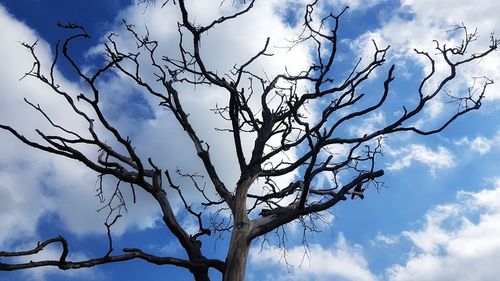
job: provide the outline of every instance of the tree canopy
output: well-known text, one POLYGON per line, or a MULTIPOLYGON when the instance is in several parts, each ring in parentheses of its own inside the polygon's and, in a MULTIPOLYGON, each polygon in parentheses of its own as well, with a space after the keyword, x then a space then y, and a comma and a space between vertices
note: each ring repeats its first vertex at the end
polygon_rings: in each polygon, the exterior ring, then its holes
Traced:
POLYGON ((286 240, 286 225, 297 221, 305 233, 321 231, 333 207, 339 204, 363 204, 367 189, 384 190, 384 167, 381 163, 387 138, 404 135, 432 136, 440 133, 462 116, 480 108, 492 81, 488 76, 476 75, 461 83, 451 84, 469 70, 486 61, 498 47, 500 40, 491 33, 485 46, 477 33, 462 23, 451 28, 452 37, 449 41, 436 40, 432 51, 415 47, 413 55, 422 72, 405 89, 395 86, 405 70, 391 56, 391 46, 372 38, 370 45, 362 44, 363 57, 345 61, 346 46, 342 42, 343 19, 350 12, 348 7, 332 7, 317 1, 287 11, 287 28, 273 32, 286 32, 287 39, 266 37, 250 42, 244 34, 264 27, 251 16, 266 11, 267 6, 256 1, 211 4, 204 8, 217 10, 218 17, 207 18, 196 4, 179 0, 160 3, 142 1, 143 8, 165 14, 167 26, 152 28, 170 33, 167 40, 158 40, 148 24, 143 25, 124 18, 122 32, 108 34, 100 45, 92 50, 102 61, 90 66, 74 50, 92 36, 83 25, 70 22, 57 23, 69 35, 54 45, 52 58, 48 61, 38 54, 38 41, 21 43, 31 56, 33 62, 20 81, 34 80, 57 101, 57 109, 26 97, 25 102, 46 125, 26 135, 20 126, 0 120, 0 128, 24 144, 53 156, 69 159, 79 164, 79 169, 91 170, 96 180, 94 188, 105 228, 106 244, 100 257, 71 258, 70 242, 58 234, 22 250, 15 249, 0 252, 0 270, 7 271, 50 266, 68 270, 138 259, 154 264, 181 267, 190 272, 195 280, 210 280, 209 270, 218 272, 223 280, 244 280, 247 260, 252 243, 265 242, 269 234, 279 232, 277 245, 282 247, 286 240), (133 204, 151 204, 161 219, 164 231, 182 247, 182 253, 175 255, 160 255, 134 245, 115 248, 113 229, 133 204), (46 246, 60 244, 58 257, 35 261, 14 259, 43 253, 46 246), (424 114, 443 101, 447 109, 437 121, 425 123, 424 114), (219 243, 227 253, 222 257, 213 254, 204 244, 211 239, 222 239, 219 243), (143 123, 131 123, 136 117, 153 123, 148 135, 141 134, 143 123), (124 98, 120 84, 125 80, 135 92, 124 98), (63 77, 72 75, 78 82, 78 89, 65 85, 63 77), (117 112, 128 111, 139 116, 125 120, 116 118, 117 112), (226 38, 229 27, 240 32, 243 39, 226 38), (374 126, 362 125, 362 121, 385 114, 374 126), (245 48, 241 56, 231 57, 232 48, 245 48), (210 53, 213 46, 228 52, 210 53), (145 147, 145 139, 156 144, 153 148, 145 147))

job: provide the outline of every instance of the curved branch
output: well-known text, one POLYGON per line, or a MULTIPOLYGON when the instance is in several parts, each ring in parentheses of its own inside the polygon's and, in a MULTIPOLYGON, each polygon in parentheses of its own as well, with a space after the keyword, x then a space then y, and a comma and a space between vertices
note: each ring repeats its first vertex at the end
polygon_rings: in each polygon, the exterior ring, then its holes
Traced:
POLYGON ((123 248, 124 254, 112 256, 108 255, 103 257, 80 261, 67 261, 66 259, 69 252, 67 241, 61 236, 55 238, 49 239, 40 243, 32 250, 13 252, 0 252, 0 257, 18 257, 36 254, 43 250, 47 245, 58 242, 62 244, 63 250, 59 260, 54 260, 32 261, 24 263, 6 263, 0 262, 0 271, 12 271, 32 268, 53 266, 64 270, 86 268, 104 264, 126 261, 134 259, 141 259, 154 264, 161 265, 172 265, 194 270, 202 268, 211 267, 221 272, 224 272, 224 262, 214 259, 208 259, 202 262, 193 262, 182 259, 170 257, 161 257, 146 253, 140 249, 134 248, 123 248))

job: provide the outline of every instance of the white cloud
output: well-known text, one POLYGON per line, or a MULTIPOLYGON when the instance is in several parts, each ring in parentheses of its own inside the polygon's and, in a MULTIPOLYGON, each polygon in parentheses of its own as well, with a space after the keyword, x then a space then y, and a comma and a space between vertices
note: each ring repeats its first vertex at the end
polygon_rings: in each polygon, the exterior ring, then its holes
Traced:
MULTIPOLYGON (((430 69, 429 61, 424 57, 415 54, 414 48, 428 52, 436 60, 436 73, 435 78, 430 80, 424 88, 424 93, 432 93, 440 79, 449 73, 448 67, 443 59, 436 53, 434 39, 449 46, 457 46, 463 38, 463 34, 459 32, 446 32, 456 25, 463 23, 469 28, 469 32, 473 32, 477 28, 479 36, 477 41, 471 43, 469 51, 466 55, 485 50, 490 46, 489 33, 499 29, 500 19, 497 15, 498 3, 494 0, 486 0, 479 3, 472 1, 451 1, 409 0, 401 2, 401 7, 382 17, 382 27, 365 33, 351 43, 352 47, 361 57, 368 58, 372 57, 372 38, 381 46, 391 45, 388 55, 388 63, 396 63, 397 67, 395 75, 401 77, 401 69, 403 69, 403 75, 407 77, 408 71, 418 78, 421 71, 419 67, 425 68, 425 73, 429 73, 430 69), (410 62, 416 62, 418 66, 409 68, 410 62)), ((451 95, 462 96, 466 95, 467 88, 473 84, 472 77, 486 76, 496 81, 499 77, 498 70, 500 66, 500 52, 494 52, 480 62, 463 67, 459 67, 456 79, 445 88, 451 95)), ((446 116, 456 112, 456 104, 448 102, 449 98, 443 94, 430 103, 416 124, 432 126, 438 122, 444 120, 446 116)), ((495 84, 488 87, 485 104, 500 98, 500 87, 495 84)), ((417 98, 417 88, 408 88, 408 97, 417 98)), ((419 79, 412 79, 415 87, 418 87, 419 79)))
MULTIPOLYGON (((49 278, 51 274, 56 274, 60 277, 70 280, 74 278, 89 280, 98 280, 102 279, 101 272, 94 268, 85 268, 78 270, 70 270, 62 271, 56 267, 41 267, 23 271, 19 274, 23 276, 23 280, 30 281, 39 281, 50 280, 49 278)), ((49 245, 42 251, 36 255, 17 258, 17 262, 24 263, 31 261, 59 260, 61 253, 61 248, 49 245)), ((71 251, 66 259, 69 261, 74 261, 89 260, 88 256, 81 252, 77 252, 71 251)), ((33 247, 37 242, 33 241, 31 243, 27 243, 22 246, 18 247, 19 251, 28 249, 33 247)))
POLYGON ((286 255, 284 258, 281 249, 271 248, 264 248, 261 252, 258 248, 252 248, 250 256, 250 263, 258 269, 265 269, 269 272, 275 273, 267 275, 265 280, 338 280, 374 281, 378 278, 370 272, 366 259, 364 258, 361 246, 357 245, 349 245, 343 235, 339 234, 338 238, 333 247, 329 248, 325 248, 318 244, 313 244, 309 245, 309 250, 306 255, 304 247, 298 246, 286 250, 286 255))
MULTIPOLYGON (((289 40, 298 36, 297 31, 284 23, 277 11, 287 0, 257 2, 252 10, 247 14, 234 20, 227 25, 218 26, 204 37, 201 44, 201 54, 211 54, 205 56, 205 63, 208 68, 219 74, 227 73, 236 65, 240 65, 261 50, 267 37, 270 37, 269 53, 274 53, 272 57, 263 57, 256 61, 251 70, 260 75, 265 74, 270 77, 287 69, 290 73, 296 73, 302 69, 306 69, 311 60, 308 46, 299 46, 290 50, 281 47, 290 45, 289 40), (272 29, 266 28, 273 25, 272 29)), ((182 94, 182 103, 189 115, 190 120, 202 139, 210 145, 212 159, 221 171, 224 181, 230 187, 234 186, 238 172, 231 134, 215 132, 213 128, 227 128, 230 124, 223 120, 217 115, 210 111, 217 104, 226 104, 228 97, 225 91, 212 87, 184 85, 178 84, 178 89, 182 94)), ((138 143, 152 143, 137 148, 146 156, 154 155, 161 151, 164 159, 157 160, 162 167, 188 169, 202 171, 191 144, 171 114, 158 107, 158 99, 145 96, 155 114, 155 119, 143 124, 136 137, 138 143), (175 134, 175 138, 168 137, 163 133, 167 131, 170 137, 175 134), (174 156, 176 161, 170 161, 174 156)), ((143 32, 142 26, 147 25, 150 37, 159 41, 158 55, 167 55, 178 58, 177 26, 176 21, 180 19, 176 8, 170 6, 163 9, 143 9, 143 7, 131 6, 119 14, 118 18, 127 18, 130 23, 137 23, 138 31, 143 32), (167 18, 169 22, 158 24, 167 18)), ((204 24, 223 15, 232 13, 236 7, 226 3, 220 8, 209 1, 198 1, 189 17, 198 24, 204 24)), ((113 31, 121 36, 116 38, 118 45, 125 50, 136 49, 136 44, 124 30, 122 25, 118 24, 113 31)), ((244 134, 243 139, 246 155, 249 155, 255 135, 244 134)), ((161 88, 154 75, 146 67, 143 71, 145 81, 149 81, 156 87, 161 88)), ((129 83, 120 77, 115 81, 109 81, 119 85, 124 89, 130 89, 129 83)), ((255 112, 259 111, 259 102, 258 98, 250 103, 255 112)), ((128 128, 128 123, 120 123, 120 127, 128 128)), ((107 82, 103 87, 106 92, 109 87, 107 82)), ((287 155, 293 157, 294 152, 290 151, 287 155)))
POLYGON ((328 0, 327 3, 335 7, 340 6, 349 6, 349 8, 354 9, 367 9, 384 2, 387 0, 367 0, 363 1, 359 0, 328 0))
POLYGON ((399 242, 399 238, 398 236, 390 235, 385 235, 381 233, 379 233, 375 236, 374 240, 372 244, 375 245, 379 243, 382 243, 388 245, 394 245, 398 243, 399 242))
POLYGON ((488 152, 491 148, 491 145, 489 140, 483 137, 478 137, 474 138, 471 144, 471 149, 480 153, 480 154, 484 154, 488 152))
POLYGON ((431 172, 433 172, 437 169, 449 168, 454 166, 454 156, 446 147, 439 146, 436 151, 421 144, 412 144, 398 149, 386 149, 384 150, 389 156, 398 159, 388 165, 388 169, 396 171, 409 167, 415 161, 427 166, 430 168, 431 172))
MULTIPOLYGON (((54 212, 62 218, 65 227, 74 233, 85 234, 104 230, 103 221, 95 218, 96 202, 93 192, 96 175, 86 172, 81 166, 59 159, 50 159, 44 154, 27 149, 5 133, 0 133, 2 146, 0 164, 0 229, 9 231, 0 231, 0 248, 12 238, 30 238, 36 235, 36 223, 42 215, 54 212), (42 183, 49 184, 49 191, 42 183)), ((499 234, 500 216, 498 211, 500 192, 500 182, 496 189, 472 194, 463 193, 463 205, 443 205, 426 214, 426 226, 423 230, 403 232, 420 251, 404 265, 393 266, 388 274, 394 280, 410 280, 411 276, 418 276, 420 280, 445 280, 448 276, 452 280, 493 280, 499 273, 491 263, 499 260, 500 249, 495 234, 499 234), (477 223, 462 216, 464 207, 487 209, 477 223), (451 232, 443 224, 451 219, 459 224, 451 232), (437 249, 446 251, 443 256, 437 249)), ((0 120, 32 128, 41 117, 28 110, 20 97, 35 92, 58 117, 68 116, 59 111, 60 103, 54 102, 36 82, 26 78, 21 84, 16 80, 31 66, 31 59, 16 41, 34 42, 37 35, 23 24, 15 20, 0 7, 0 23, 5 33, 0 49, 1 61, 10 68, 0 67, 0 92, 7 93, 0 96, 0 120)), ((289 248, 287 260, 295 266, 287 268, 273 249, 266 249, 261 253, 253 251, 250 260, 253 266, 275 266, 281 263, 280 274, 291 269, 294 280, 323 280, 337 278, 343 280, 378 280, 369 269, 360 246, 350 245, 341 234, 332 249, 325 249, 318 245, 311 245, 310 258, 303 261, 303 249, 299 247, 289 248)), ((254 12, 241 19, 243 23, 250 21, 259 23, 258 29, 242 23, 243 30, 232 26, 217 29, 207 37, 202 47, 204 52, 213 54, 207 60, 208 65, 223 72, 228 71, 234 63, 241 63, 261 48, 266 36, 273 36, 272 46, 279 46, 295 35, 269 7, 283 1, 259 1, 254 12)), ((168 122, 172 117, 169 113, 157 108, 157 100, 147 100, 154 109, 154 119, 132 124, 130 119, 117 120, 118 126, 130 131, 132 127, 144 126, 143 130, 135 133, 138 150, 144 157, 153 156, 161 166, 173 169, 177 167, 200 171, 201 167, 193 159, 193 150, 189 142, 179 136, 181 130, 172 122, 168 122)), ((213 128, 222 125, 221 121, 206 109, 227 97, 211 89, 199 89, 195 94, 192 88, 185 87, 184 104, 191 113, 190 117, 205 140, 212 145, 211 151, 215 162, 223 169, 225 182, 233 182, 238 172, 234 160, 234 152, 230 150, 230 138, 214 133, 213 128)), ((404 23, 396 17, 389 20, 382 34, 399 34, 389 42, 394 45, 420 47, 412 44, 434 39, 442 31, 433 24, 432 17, 437 21, 445 15, 455 14, 438 9, 437 1, 405 1, 417 18, 409 23, 404 23)), ((171 35, 176 35, 175 24, 176 17, 169 9, 155 10, 132 6, 121 14, 140 27, 145 21, 153 38, 168 44, 161 50, 169 54, 175 49, 167 43, 177 44, 177 40, 169 40, 171 35)), ((409 166, 416 161, 428 166, 432 169, 453 167, 453 156, 444 146, 433 150, 418 143, 391 152, 393 156, 401 158, 390 165, 389 169, 398 170, 409 166)), ((279 48, 272 49, 278 54, 256 66, 258 72, 265 63, 269 74, 283 71, 286 61, 290 72, 301 68, 310 60, 308 48, 304 47, 285 52, 279 48)), ((156 210, 148 207, 148 199, 139 197, 139 204, 131 207, 129 215, 117 226, 118 234, 130 227, 145 228, 154 226, 156 210)), ((468 3, 450 4, 447 8, 458 12, 473 23, 482 23, 488 16, 475 17, 479 5, 485 15, 496 11, 494 1, 485 1, 483 6, 473 2, 467 13, 457 8, 468 3)), ((209 8, 195 15, 201 21, 217 17, 220 11, 209 8)), ((43 61, 50 61, 50 48, 40 39, 38 51, 43 61)), ((488 150, 486 140, 470 141, 479 152, 488 150)), ((120 88, 102 87, 110 92, 131 91, 130 84, 123 82, 120 88)), ((494 62, 481 65, 489 71, 500 68, 494 62)), ((388 236, 379 235, 376 239, 391 244, 394 240, 388 236)), ((489 32, 493 27, 483 24, 480 32, 489 32)), ((133 42, 121 41, 121 46, 132 48, 133 42)), ((69 87, 78 88, 59 76, 60 81, 69 87)), ((269 275, 270 280, 279 280, 285 275, 269 275)), ((252 143, 250 136, 245 142, 252 143)), ((291 179, 283 179, 284 184, 291 179)))
MULTIPOLYGON (((375 246, 380 242, 397 248, 405 237, 413 246, 407 254, 402 256, 403 262, 388 266, 379 277, 369 269, 369 262, 364 255, 365 250, 359 245, 350 245, 341 233, 333 246, 328 249, 313 243, 307 255, 302 246, 294 247, 287 249, 284 256, 282 249, 264 247, 261 251, 258 247, 251 249, 250 264, 254 271, 274 269, 274 273, 267 276, 265 280, 378 280, 400 281, 437 280, 482 281, 497 280, 500 273, 497 263, 500 258, 500 191, 500 178, 493 181, 493 188, 472 192, 458 191, 456 202, 438 205, 425 212, 422 226, 412 230, 407 230, 395 235, 387 235, 379 233, 371 243, 375 246)), ((253 280, 251 275, 249 280, 253 280)))
POLYGON ((470 281, 497 280, 500 274, 500 270, 496 264, 500 257, 500 200, 500 180, 496 180, 492 189, 486 189, 476 192, 458 192, 458 202, 453 204, 439 205, 428 211, 425 216, 422 229, 402 232, 416 248, 405 263, 391 266, 387 271, 388 280, 394 281, 417 280, 465 280, 470 281))
POLYGON ((408 237, 413 243, 417 247, 424 252, 429 253, 434 253, 438 251, 440 245, 447 242, 450 238, 450 233, 441 227, 447 219, 451 218, 458 214, 459 210, 459 206, 455 205, 438 205, 430 211, 426 213, 425 218, 426 223, 424 228, 422 230, 414 231, 406 231, 402 232, 402 235, 408 237))
POLYGON ((453 143, 459 146, 466 145, 470 151, 478 153, 481 155, 485 154, 489 152, 493 149, 497 149, 499 147, 500 137, 500 133, 497 132, 496 134, 490 137, 481 136, 477 136, 472 139, 465 137, 461 139, 453 143))
POLYGON ((455 142, 455 144, 460 145, 468 145, 470 150, 473 151, 477 152, 480 154, 484 154, 490 151, 491 149, 491 141, 485 137, 479 136, 471 140, 467 137, 465 137, 455 142))
MULTIPOLYGON (((0 246, 4 247, 11 244, 14 240, 29 238, 36 235, 36 221, 47 212, 53 210, 53 202, 46 196, 40 183, 49 170, 45 168, 51 163, 40 153, 29 150, 5 132, 3 130, 0 134, 0 142, 2 146, 0 161, 0 230, 0 246)), ((0 46, 0 58, 4 65, 0 69, 0 93, 0 119, 3 124, 11 124, 17 122, 22 122, 26 119, 38 120, 40 116, 29 110, 28 105, 22 102, 22 97, 28 92, 34 93, 31 97, 40 98, 42 94, 38 85, 26 78, 22 83, 18 80, 29 68, 32 64, 32 60, 29 55, 20 45, 19 41, 34 42, 36 37, 35 33, 21 23, 12 18, 2 6, 0 6, 0 25, 5 29, 2 33, 3 40, 0 46)), ((40 51, 44 56, 50 56, 48 46, 41 40, 38 45, 40 51)), ((33 136, 33 130, 24 130, 23 134, 27 136, 33 136)), ((47 97, 49 103, 55 100, 51 97, 47 97)), ((33 128, 32 124, 28 124, 28 128, 33 128)))
MULTIPOLYGON (((11 219, 0 220, 0 229, 9 229, 0 233, 0 246, 14 237, 23 239, 35 236, 37 221, 46 214, 57 215, 62 221, 62 227, 71 232, 80 235, 106 232, 103 224, 105 214, 96 214, 99 204, 94 191, 97 176, 80 164, 29 149, 3 130, 0 134, 2 146, 0 161, 1 192, 0 203, 1 215, 11 219)), ((15 19, 0 6, 0 24, 5 30, 0 48, 0 57, 5 67, 0 68, 0 83, 0 123, 12 125, 20 129, 28 137, 36 137, 33 128, 51 129, 41 116, 22 101, 23 97, 28 96, 38 103, 57 120, 80 132, 86 133, 86 124, 65 109, 64 100, 53 94, 34 79, 17 80, 29 69, 33 61, 29 54, 19 45, 18 41, 33 42, 38 39, 37 53, 45 67, 49 67, 53 55, 48 43, 25 24, 15 19)), ((287 1, 258 1, 251 13, 240 18, 237 24, 221 25, 204 38, 202 52, 208 54, 205 65, 221 73, 229 72, 234 64, 242 64, 262 48, 267 36, 271 37, 270 51, 276 55, 258 60, 252 70, 272 76, 285 70, 295 74, 299 69, 306 69, 310 59, 309 46, 296 47, 291 50, 280 48, 290 43, 286 40, 297 36, 296 31, 286 24, 276 10, 287 1)), ((145 98, 154 115, 149 121, 127 116, 130 110, 116 110, 116 104, 121 104, 138 92, 138 88, 121 76, 112 76, 107 80, 100 81, 103 105, 106 111, 113 114, 112 124, 131 135, 142 158, 152 157, 156 164, 172 171, 179 168, 187 172, 202 172, 203 168, 197 159, 193 147, 173 118, 172 114, 157 106, 158 101, 150 97, 145 98), (113 95, 103 93, 121 93, 113 95)), ((209 110, 217 104, 225 103, 228 95, 212 87, 181 86, 182 102, 199 134, 211 147, 212 157, 229 189, 233 187, 239 172, 231 146, 232 140, 230 134, 214 132, 214 127, 225 128, 227 124, 209 110)), ((117 19, 126 18, 141 31, 146 23, 151 37, 160 42, 159 55, 172 55, 178 53, 177 29, 178 13, 169 7, 162 9, 149 8, 145 10, 143 6, 132 5, 118 14, 117 19)), ((142 229, 155 226, 158 210, 146 195, 137 190, 138 204, 131 204, 129 187, 124 186, 122 191, 128 200, 129 213, 113 227, 113 233, 119 235, 129 228, 142 229)), ((229 5, 221 8, 208 0, 194 6, 193 19, 198 22, 219 18, 222 13, 228 13, 236 7, 229 5)), ((116 39, 122 50, 133 50, 137 45, 125 34, 123 25, 117 20, 113 31, 121 36, 116 39)), ((83 92, 78 85, 67 80, 56 68, 55 76, 59 84, 71 93, 83 92)), ((143 72, 145 81, 157 81, 147 67, 143 72)), ((244 136, 244 147, 251 147, 254 136, 244 136)), ((291 182, 294 174, 278 180, 285 185, 291 182)), ((85 55, 94 56, 99 53, 99 47, 94 47, 85 55)), ((283 157, 296 157, 291 149, 287 155, 277 157, 272 161, 279 161, 283 157)), ((113 189, 115 184, 111 181, 106 181, 106 188, 113 189)), ((191 191, 188 198, 196 200, 191 191)), ((85 66, 86 71, 91 71, 91 67, 85 66)))
POLYGON ((364 116, 362 121, 360 123, 350 127, 349 130, 350 134, 356 137, 362 137, 363 135, 371 133, 380 129, 386 124, 386 120, 384 112, 380 111, 379 112, 375 112, 367 116, 364 116))
MULTIPOLYGON (((97 233, 105 233, 103 214, 96 216, 96 211, 100 206, 95 196, 94 185, 97 179, 96 174, 88 171, 80 164, 30 148, 19 141, 3 129, 0 133, 0 142, 2 146, 0 152, 0 218, 0 248, 5 249, 15 243, 37 237, 38 220, 46 215, 55 216, 61 219, 62 227, 69 231, 80 234, 97 233)), ((26 137, 43 142, 35 132, 36 128, 52 134, 54 130, 41 115, 23 101, 24 96, 35 104, 39 104, 53 119, 56 123, 64 125, 85 136, 87 125, 73 113, 69 111, 65 99, 53 93, 34 78, 27 77, 21 81, 18 80, 33 66, 33 59, 27 50, 21 46, 19 42, 33 43, 38 39, 35 50, 42 63, 42 69, 46 70, 50 65, 52 57, 50 46, 34 31, 11 15, 0 4, 0 24, 4 29, 0 46, 0 58, 4 64, 0 69, 0 123, 15 127, 26 137)), ((149 207, 143 207, 127 218, 127 223, 116 225, 117 235, 129 227, 145 228, 150 226, 151 217, 156 217, 156 211, 149 207)), ((56 67, 53 75, 63 89, 74 95, 84 91, 77 85, 64 78, 56 67)), ((89 157, 95 156, 97 152, 83 148, 82 152, 89 153, 89 157)))
MULTIPOLYGON (((282 47, 291 45, 289 40, 297 37, 299 31, 284 22, 281 8, 292 2, 301 7, 296 9, 302 14, 304 2, 277 0, 257 2, 250 12, 224 25, 219 25, 202 38, 201 53, 205 55, 205 65, 214 72, 220 74, 227 73, 235 66, 240 65, 260 51, 264 45, 266 38, 270 38, 269 51, 274 55, 260 58, 249 68, 257 74, 268 77, 287 71, 293 73, 306 68, 311 61, 309 46, 305 45, 290 49, 282 47)), ((193 146, 170 112, 157 106, 158 99, 146 95, 145 98, 154 113, 153 119, 145 121, 121 119, 117 120, 117 127, 129 130, 131 121, 138 123, 141 129, 134 132, 133 140, 138 144, 137 151, 145 158, 151 156, 159 167, 173 171, 180 168, 182 172, 204 174, 204 170, 194 151, 193 146)), ((229 189, 234 188, 239 172, 232 135, 226 132, 216 132, 213 128, 228 128, 230 124, 211 111, 217 105, 227 104, 228 96, 226 92, 214 86, 197 85, 197 86, 177 84, 183 106, 189 114, 189 118, 200 138, 210 145, 211 157, 223 181, 229 189)), ((119 18, 126 18, 128 22, 136 24, 137 32, 144 32, 143 26, 147 25, 150 38, 159 41, 158 56, 168 55, 175 58, 179 57, 178 52, 177 26, 176 21, 180 19, 176 7, 168 6, 163 9, 143 9, 143 7, 131 6, 120 13, 119 18)), ((190 18, 198 24, 205 24, 224 15, 233 13, 237 6, 228 1, 221 8, 210 1, 200 1, 191 7, 190 18)), ((128 92, 135 87, 120 75, 112 80, 102 84, 102 92, 128 92), (112 89, 110 84, 116 85, 112 89)), ((116 39, 119 47, 125 50, 136 50, 136 44, 127 33, 120 22, 114 28, 113 32, 120 35, 116 39)), ((275 165, 283 160, 292 161, 296 156, 296 149, 291 149, 274 157, 269 161, 275 165)), ((244 150, 248 160, 256 134, 242 134, 242 139, 244 150)), ((187 186, 183 190, 189 199, 196 202, 201 196, 189 186, 189 182, 182 179, 175 179, 183 186, 187 186)), ((162 87, 151 70, 145 67, 142 71, 144 81, 149 82, 161 91, 162 87)), ((294 180, 295 172, 275 179, 279 187, 285 187, 294 180)), ((260 111, 259 87, 254 87, 255 92, 250 104, 255 113, 260 111)), ((256 182, 249 192, 261 195, 263 182, 256 182)), ((124 96, 111 96, 105 103, 114 104, 124 96)), ((248 80, 244 78, 242 87, 247 88, 248 80)), ((276 138, 269 141, 277 143, 281 140, 276 138)), ((211 187, 207 180, 207 189, 211 187)), ((185 47, 189 49, 188 42, 185 47)), ((93 54, 97 52, 94 47, 93 54)))
POLYGON ((53 207, 53 203, 45 197, 42 190, 37 187, 41 174, 33 174, 34 170, 29 168, 36 168, 36 164, 33 166, 33 158, 29 162, 27 158, 17 160, 25 160, 16 164, 10 163, 0 162, 0 227, 3 231, 0 231, 0 247, 4 248, 19 239, 28 238, 36 236, 35 227, 37 222, 45 212, 50 211, 53 207), (7 164, 12 167, 8 169, 4 168, 7 164), (23 179, 22 183, 17 182, 19 178, 23 179))

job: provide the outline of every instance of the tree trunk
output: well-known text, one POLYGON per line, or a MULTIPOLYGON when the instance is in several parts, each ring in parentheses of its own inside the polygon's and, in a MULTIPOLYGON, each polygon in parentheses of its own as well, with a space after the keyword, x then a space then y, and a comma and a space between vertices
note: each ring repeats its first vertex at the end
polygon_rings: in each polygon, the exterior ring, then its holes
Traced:
POLYGON ((223 278, 223 281, 245 281, 245 275, 247 258, 249 253, 250 243, 249 235, 250 231, 249 224, 242 224, 244 225, 235 226, 232 233, 231 240, 228 252, 226 259, 226 266, 223 278))
POLYGON ((234 219, 234 223, 231 235, 231 239, 225 265, 225 271, 223 275, 223 281, 244 281, 245 279, 246 264, 250 246, 252 240, 250 235, 252 230, 251 223, 248 217, 246 205, 247 201, 247 193, 251 185, 256 178, 257 173, 253 173, 255 176, 242 177, 238 182, 235 195, 233 199, 233 206, 232 210, 234 219))
POLYGON ((192 275, 193 274, 195 281, 210 281, 210 279, 208 273, 208 269, 204 269, 206 270, 195 271, 191 270, 192 275))

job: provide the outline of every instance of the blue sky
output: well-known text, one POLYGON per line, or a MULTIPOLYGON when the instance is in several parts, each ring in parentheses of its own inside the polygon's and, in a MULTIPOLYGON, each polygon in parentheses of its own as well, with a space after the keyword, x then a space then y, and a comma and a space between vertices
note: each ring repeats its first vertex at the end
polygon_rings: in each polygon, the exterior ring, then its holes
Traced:
MULTIPOLYGON (((378 165, 387 171, 382 180, 385 186, 379 190, 369 189, 364 200, 347 201, 334 207, 325 217, 332 226, 323 226, 324 232, 307 235, 309 247, 305 260, 301 229, 295 223, 287 228, 286 265, 282 253, 273 248, 275 238, 270 234, 271 245, 255 243, 248 262, 247 280, 497 280, 500 270, 493 262, 500 260, 500 176, 498 161, 500 154, 500 87, 496 83, 489 88, 482 109, 458 120, 442 133, 426 138, 403 134, 384 140, 383 153, 378 165)), ((111 32, 119 34, 118 42, 126 49, 136 46, 123 31, 122 17, 139 28, 147 26, 152 36, 165 44, 159 49, 168 54, 176 42, 175 9, 138 6, 131 1, 31 1, 0 0, 0 32, 2 36, 0 76, 0 123, 14 125, 28 136, 33 136, 33 129, 47 126, 21 99, 26 96, 40 103, 59 120, 80 131, 85 125, 68 115, 60 106, 60 101, 33 79, 18 80, 33 62, 18 42, 39 42, 38 51, 41 58, 50 61, 55 43, 69 34, 55 27, 57 22, 72 21, 84 25, 93 38, 72 48, 72 54, 89 70, 101 61, 100 51, 105 36, 111 32)), ((335 71, 344 76, 359 57, 370 57, 373 38, 380 46, 391 45, 387 63, 362 89, 368 93, 380 88, 389 64, 397 64, 392 100, 384 110, 344 129, 346 134, 382 125, 400 110, 403 102, 411 103, 423 71, 423 63, 410 52, 414 48, 433 52, 433 39, 457 43, 459 35, 445 32, 455 24, 463 23, 472 28, 477 27, 480 36, 473 48, 487 47, 489 32, 499 30, 498 5, 494 0, 471 1, 391 0, 323 0, 321 9, 338 11, 347 3, 351 8, 341 20, 339 54, 341 61, 335 71)), ((103 256, 107 248, 103 214, 95 212, 100 206, 94 191, 96 176, 81 165, 26 148, 5 132, 0 132, 0 250, 29 248, 38 241, 59 235, 67 236, 74 260, 103 256)), ((104 109, 114 124, 136 140, 141 156, 154 156, 164 168, 201 171, 201 165, 191 157, 192 150, 168 114, 160 110, 136 87, 119 75, 111 75, 98 85, 111 94, 103 100, 104 109)), ((287 38, 294 35, 293 7, 300 7, 301 0, 273 0, 260 4, 247 20, 215 31, 203 45, 214 68, 225 71, 263 45, 261 39, 271 36, 273 46, 282 46, 287 38), (249 22, 257 24, 254 29, 245 24, 249 22)), ((181 249, 162 226, 152 200, 139 191, 136 205, 131 203, 129 191, 124 191, 130 210, 114 228, 116 248, 137 247, 162 255, 183 256, 181 249)), ((0 273, 0 280, 155 280, 168 276, 169 280, 192 280, 189 272, 174 267, 153 265, 140 261, 121 263, 77 271, 62 272, 52 269, 40 269, 21 272, 0 273)), ((227 171, 223 178, 231 183, 235 169, 225 148, 231 144, 212 129, 222 123, 206 110, 221 98, 212 88, 186 97, 186 102, 201 133, 216 152, 215 161, 227 171)), ((500 54, 496 52, 481 62, 461 71, 456 82, 449 86, 449 92, 463 93, 472 77, 485 75, 499 81, 500 54)), ((307 47, 298 47, 290 53, 279 53, 284 48, 276 48, 277 55, 264 66, 269 73, 298 69, 307 64, 310 54, 307 47)), ((423 112, 418 122, 424 126, 434 126, 455 108, 444 98, 423 112)), ((219 16, 219 6, 206 0, 192 7, 197 21, 202 22, 219 16)), ((56 69, 59 83, 75 92, 84 91, 80 82, 70 73, 67 65, 62 64, 56 69)), ((215 244, 210 240, 204 240, 204 248, 208 256, 223 257, 229 237, 224 237, 215 244)), ((192 221, 180 211, 179 216, 187 227, 192 227, 192 221)), ((58 248, 50 248, 41 257, 57 256, 58 248)))

